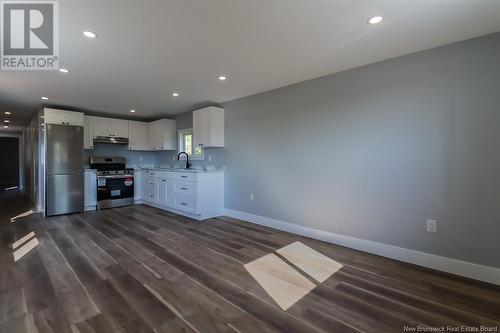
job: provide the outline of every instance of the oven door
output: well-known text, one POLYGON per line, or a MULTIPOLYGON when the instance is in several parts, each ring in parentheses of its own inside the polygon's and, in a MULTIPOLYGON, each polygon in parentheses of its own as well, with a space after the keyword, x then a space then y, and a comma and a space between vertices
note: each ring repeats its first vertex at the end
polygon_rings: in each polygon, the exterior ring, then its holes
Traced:
POLYGON ((98 209, 115 207, 128 205, 132 205, 134 202, 134 176, 114 175, 116 176, 97 176, 97 207, 98 209))

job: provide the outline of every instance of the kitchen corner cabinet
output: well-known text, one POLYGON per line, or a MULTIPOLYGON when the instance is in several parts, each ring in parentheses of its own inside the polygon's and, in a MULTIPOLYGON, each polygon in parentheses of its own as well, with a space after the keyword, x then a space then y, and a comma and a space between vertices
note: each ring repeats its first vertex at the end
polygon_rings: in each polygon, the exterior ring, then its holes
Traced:
POLYGON ((216 107, 209 107, 194 111, 193 112, 193 135, 194 145, 197 147, 224 147, 224 109, 216 107))
POLYGON ((56 124, 65 125, 80 126, 84 126, 84 114, 80 112, 69 111, 56 109, 44 108, 44 122, 47 124, 56 124))
POLYGON ((148 141, 147 143, 148 135, 147 128, 148 124, 146 122, 134 121, 128 121, 129 129, 129 143, 128 150, 135 150, 144 151, 148 150, 148 141))
POLYGON ((94 137, 93 133, 92 118, 88 116, 84 116, 83 126, 84 128, 84 149, 93 149, 93 137, 94 137))
POLYGON ((177 150, 177 140, 176 121, 169 119, 160 119, 147 124, 147 136, 148 150, 177 150))
POLYGON ((97 203, 97 178, 95 170, 86 170, 84 174, 84 204, 85 210, 95 210, 97 203))
POLYGON ((94 137, 100 136, 105 137, 110 137, 129 138, 129 120, 116 119, 99 117, 92 117, 92 121, 93 133, 94 137))

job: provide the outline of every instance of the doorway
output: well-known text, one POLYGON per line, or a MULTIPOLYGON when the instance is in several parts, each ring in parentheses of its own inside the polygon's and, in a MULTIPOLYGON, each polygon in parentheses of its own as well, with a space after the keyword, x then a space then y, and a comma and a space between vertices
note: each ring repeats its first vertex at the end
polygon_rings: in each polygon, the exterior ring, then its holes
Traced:
POLYGON ((5 190, 17 188, 19 187, 19 166, 19 138, 15 137, 0 137, 0 157, 2 160, 0 163, 0 192, 4 192, 5 190))

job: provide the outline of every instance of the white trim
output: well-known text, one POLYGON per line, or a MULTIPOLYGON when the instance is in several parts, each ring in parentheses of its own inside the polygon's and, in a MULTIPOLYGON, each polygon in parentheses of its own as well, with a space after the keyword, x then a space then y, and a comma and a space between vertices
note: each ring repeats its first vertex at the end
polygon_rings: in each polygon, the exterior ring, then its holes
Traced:
POLYGON ((85 213, 87 211, 93 211, 97 210, 97 206, 95 205, 91 205, 89 206, 85 206, 84 209, 85 213))
POLYGON ((500 286, 500 268, 491 267, 441 256, 431 254, 419 251, 347 236, 319 230, 279 220, 230 209, 225 209, 225 215, 257 224, 285 231, 323 241, 348 247, 389 258, 438 270, 474 279, 495 284, 500 286))
MULTIPOLYGON (((186 134, 191 134, 193 139, 194 136, 192 128, 184 128, 186 129, 181 129, 177 131, 178 133, 178 153, 182 152, 180 151, 185 151, 185 149, 183 146, 183 136, 186 134)), ((202 148, 201 153, 201 155, 195 155, 195 149, 194 142, 192 142, 192 153, 189 157, 190 161, 199 160, 204 160, 204 151, 202 148)), ((186 158, 183 154, 179 159, 184 161, 187 159, 186 158)))

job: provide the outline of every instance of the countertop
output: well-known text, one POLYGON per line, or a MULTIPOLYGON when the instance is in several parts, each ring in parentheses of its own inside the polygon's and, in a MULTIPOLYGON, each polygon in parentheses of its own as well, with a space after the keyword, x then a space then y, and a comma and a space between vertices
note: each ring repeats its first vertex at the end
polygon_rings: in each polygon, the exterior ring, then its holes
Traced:
POLYGON ((193 168, 189 169, 181 168, 177 168, 157 167, 142 167, 138 168, 133 168, 136 170, 141 170, 160 171, 173 172, 194 173, 209 173, 220 172, 224 172, 225 170, 221 168, 208 169, 208 170, 200 168, 193 168))

